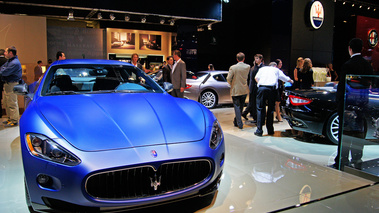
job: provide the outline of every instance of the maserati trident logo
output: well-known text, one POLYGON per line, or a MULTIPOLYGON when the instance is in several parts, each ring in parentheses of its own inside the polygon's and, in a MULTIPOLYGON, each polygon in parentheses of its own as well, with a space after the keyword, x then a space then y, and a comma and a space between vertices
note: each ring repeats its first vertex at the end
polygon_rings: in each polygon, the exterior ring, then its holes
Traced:
POLYGON ((318 29, 322 26, 324 19, 324 10, 323 6, 320 1, 314 1, 311 5, 310 14, 309 16, 311 25, 314 29, 318 29))
POLYGON ((153 186, 155 192, 158 188, 159 185, 160 187, 161 181, 161 177, 160 175, 158 179, 156 174, 155 172, 154 177, 154 179, 150 177, 151 185, 152 188, 153 186))

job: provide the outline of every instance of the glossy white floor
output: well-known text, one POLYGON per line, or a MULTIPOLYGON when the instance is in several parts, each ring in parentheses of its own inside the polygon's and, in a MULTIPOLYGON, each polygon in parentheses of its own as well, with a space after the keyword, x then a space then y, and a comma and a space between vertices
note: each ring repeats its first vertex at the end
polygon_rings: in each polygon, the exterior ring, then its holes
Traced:
MULTIPOLYGON (((187 209, 187 213, 192 211, 205 212, 267 212, 285 209, 290 212, 356 212, 355 206, 361 210, 363 205, 368 211, 363 212, 377 211, 379 207, 379 186, 367 187, 373 182, 329 168, 324 165, 332 163, 336 153, 336 146, 325 142, 321 139, 315 138, 319 143, 306 142, 294 138, 291 134, 290 128, 286 122, 274 122, 275 136, 267 136, 265 131, 263 137, 258 137, 253 134, 256 128, 254 124, 246 123, 243 130, 234 127, 232 123, 234 112, 232 108, 219 108, 212 110, 220 122, 224 131, 226 144, 226 160, 223 178, 218 192, 215 197, 205 198, 210 201, 205 207, 197 208, 189 208, 193 203, 180 203, 178 208, 187 209), (297 205, 311 200, 311 204, 293 208, 297 205), (344 193, 351 189, 352 193, 344 193), (355 190, 361 187, 365 189, 355 190), (342 195, 335 197, 336 194, 342 195)), ((22 164, 20 150, 19 131, 18 127, 4 129, 0 125, 0 212, 10 212, 19 213, 28 212, 25 202, 24 193, 22 164)), ((150 211, 161 212, 158 206, 150 211)), ((172 207, 161 207, 166 210, 172 207)))

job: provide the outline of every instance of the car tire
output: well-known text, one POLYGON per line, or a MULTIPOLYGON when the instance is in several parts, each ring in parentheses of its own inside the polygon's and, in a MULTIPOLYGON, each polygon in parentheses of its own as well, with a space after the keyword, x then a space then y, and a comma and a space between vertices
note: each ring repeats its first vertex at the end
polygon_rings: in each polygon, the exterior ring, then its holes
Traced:
POLYGON ((207 91, 202 92, 200 98, 200 103, 202 104, 209 109, 210 109, 214 108, 217 104, 217 95, 214 91, 210 90, 205 90, 207 91))
POLYGON ((326 124, 326 130, 325 128, 326 134, 326 136, 328 140, 335 144, 338 144, 338 137, 339 121, 339 117, 337 112, 334 112, 329 118, 326 124))

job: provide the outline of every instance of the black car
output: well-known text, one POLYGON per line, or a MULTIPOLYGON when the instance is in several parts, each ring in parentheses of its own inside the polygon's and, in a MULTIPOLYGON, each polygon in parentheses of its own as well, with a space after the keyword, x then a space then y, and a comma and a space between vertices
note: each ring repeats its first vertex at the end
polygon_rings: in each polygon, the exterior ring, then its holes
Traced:
MULTIPOLYGON (((286 90, 285 92, 284 117, 293 129, 314 134, 323 135, 332 142, 336 144, 338 143, 338 133, 339 123, 337 111, 336 92, 337 84, 333 83, 329 83, 322 87, 315 87, 310 90, 286 90)), ((364 117, 360 127, 364 133, 366 139, 378 139, 379 111, 379 93, 368 89, 367 98, 368 102, 364 109, 360 109, 357 102, 351 104, 348 103, 344 113, 349 112, 352 118, 356 117, 357 110, 363 111, 364 117)), ((363 94, 354 88, 347 86, 349 92, 353 97, 356 92, 361 96, 363 94)), ((345 121, 346 123, 350 117, 345 117, 345 121)))

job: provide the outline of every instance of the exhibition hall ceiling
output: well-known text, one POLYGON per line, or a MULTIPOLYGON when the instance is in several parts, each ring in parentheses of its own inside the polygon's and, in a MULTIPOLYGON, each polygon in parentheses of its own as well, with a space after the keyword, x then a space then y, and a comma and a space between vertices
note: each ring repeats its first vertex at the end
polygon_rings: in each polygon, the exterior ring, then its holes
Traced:
POLYGON ((151 24, 170 25, 181 23, 188 23, 196 25, 218 22, 222 21, 222 4, 221 0, 183 0, 179 1, 167 0, 152 1, 148 0, 129 1, 109 0, 105 1, 101 0, 87 1, 67 0, 63 1, 59 0, 14 0, 10 1, 0 1, 0 14, 18 14, 36 16, 44 16, 50 18, 55 18, 73 20, 112 21, 117 22, 135 22, 151 24))

